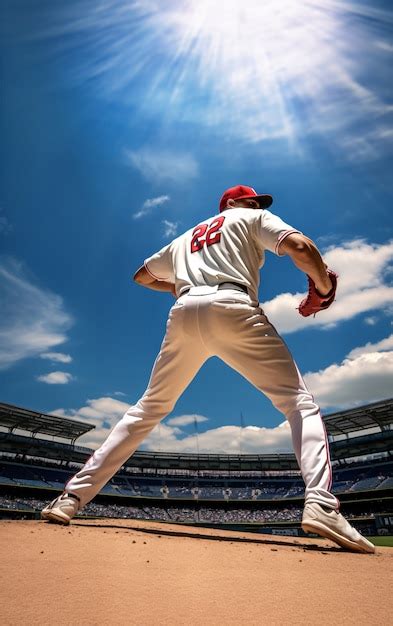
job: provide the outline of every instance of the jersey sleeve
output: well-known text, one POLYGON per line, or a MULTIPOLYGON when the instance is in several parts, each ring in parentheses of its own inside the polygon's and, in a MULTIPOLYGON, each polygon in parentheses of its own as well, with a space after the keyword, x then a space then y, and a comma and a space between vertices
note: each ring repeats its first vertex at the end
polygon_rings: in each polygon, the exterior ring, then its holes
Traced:
POLYGON ((170 251, 170 244, 169 244, 153 255, 144 261, 144 266, 149 274, 158 281, 165 281, 174 283, 175 281, 172 258, 170 251))
POLYGON ((264 248, 279 256, 285 256, 279 253, 279 247, 282 241, 289 235, 293 233, 300 233, 302 232, 286 223, 279 217, 267 210, 262 210, 257 219, 256 228, 256 235, 258 240, 264 248))

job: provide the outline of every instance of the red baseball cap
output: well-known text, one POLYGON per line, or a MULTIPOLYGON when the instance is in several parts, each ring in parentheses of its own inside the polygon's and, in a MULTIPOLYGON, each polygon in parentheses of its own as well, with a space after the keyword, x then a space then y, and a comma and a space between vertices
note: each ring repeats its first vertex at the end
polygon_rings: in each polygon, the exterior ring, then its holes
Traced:
POLYGON ((251 187, 242 185, 238 185, 233 187, 226 190, 222 196, 220 201, 219 208, 220 212, 222 212, 226 206, 229 199, 237 200, 238 199, 254 199, 258 201, 260 208, 264 209, 270 207, 273 201, 272 195, 264 194, 258 195, 256 191, 251 187))

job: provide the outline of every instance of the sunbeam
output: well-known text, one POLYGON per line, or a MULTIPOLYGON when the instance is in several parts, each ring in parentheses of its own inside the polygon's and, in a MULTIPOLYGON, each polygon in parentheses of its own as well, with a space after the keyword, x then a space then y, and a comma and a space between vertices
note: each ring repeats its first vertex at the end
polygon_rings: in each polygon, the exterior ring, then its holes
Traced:
POLYGON ((152 0, 102 0, 98 2, 77 4, 79 16, 66 8, 59 25, 50 24, 46 34, 79 34, 78 43, 85 50, 74 69, 80 80, 95 78, 105 96, 126 102, 138 102, 145 113, 161 116, 163 123, 183 121, 205 126, 246 142, 285 139, 291 147, 301 149, 303 138, 312 135, 320 136, 354 158, 375 158, 391 144, 390 121, 392 107, 379 87, 386 74, 392 50, 386 30, 391 15, 354 2, 275 0, 175 0, 159 3, 152 0))

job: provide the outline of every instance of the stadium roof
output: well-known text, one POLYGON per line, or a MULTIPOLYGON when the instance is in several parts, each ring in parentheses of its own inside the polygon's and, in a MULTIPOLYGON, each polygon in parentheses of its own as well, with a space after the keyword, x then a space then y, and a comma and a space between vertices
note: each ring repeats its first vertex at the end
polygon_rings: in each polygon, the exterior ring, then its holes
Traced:
POLYGON ((367 429, 378 428, 382 430, 391 429, 393 422, 393 399, 391 398, 363 406, 334 413, 324 417, 324 421, 327 431, 330 436, 346 435, 367 429))
POLYGON ((0 403, 0 427, 8 428, 10 432, 17 430, 21 430, 29 432, 34 436, 38 434, 45 434, 69 440, 73 442, 78 438, 96 427, 85 422, 81 422, 57 416, 45 414, 27 409, 21 408, 10 404, 0 403))

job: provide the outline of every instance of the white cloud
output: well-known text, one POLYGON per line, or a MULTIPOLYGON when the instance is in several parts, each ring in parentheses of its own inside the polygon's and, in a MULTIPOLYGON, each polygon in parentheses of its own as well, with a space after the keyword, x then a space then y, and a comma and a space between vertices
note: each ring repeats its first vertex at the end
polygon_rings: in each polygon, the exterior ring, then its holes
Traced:
POLYGON ((35 280, 29 276, 27 269, 23 264, 12 258, 0 258, 0 298, 2 302, 2 307, 0 319, 0 370, 5 369, 26 358, 37 356, 68 340, 66 332, 71 326, 73 321, 70 315, 65 311, 63 300, 60 296, 38 286, 34 284, 35 280))
POLYGON ((340 275, 340 288, 347 293, 357 293, 359 289, 363 289, 366 287, 378 287, 381 283, 381 274, 389 269, 389 265, 393 260, 393 240, 383 244, 370 244, 364 239, 360 238, 345 242, 340 246, 330 246, 325 252, 324 257, 328 265, 337 267, 337 271, 340 275))
POLYGON ((164 236, 167 237, 171 237, 176 235, 177 233, 178 226, 179 222, 171 222, 167 220, 163 220, 162 223, 163 223, 165 228, 164 231, 164 236))
POLYGON ((129 409, 129 404, 123 402, 108 396, 104 396, 96 399, 88 399, 86 405, 78 409, 72 409, 70 410, 58 409, 52 413, 56 414, 81 419, 86 419, 96 424, 103 418, 114 421, 125 413, 129 409), (94 420, 100 420, 97 422, 94 420))
POLYGON ((190 415, 184 415, 171 418, 166 421, 166 424, 172 426, 183 426, 191 424, 200 423, 208 421, 208 418, 204 416, 196 414, 192 414, 190 415))
POLYGON ((71 374, 66 372, 59 371, 55 371, 48 374, 39 376, 37 378, 38 381, 43 382, 49 384, 68 384, 73 378, 71 374))
MULTIPOLYGON (((290 428, 287 422, 273 428, 268 428, 257 426, 248 426, 244 428, 234 425, 228 425, 211 429, 199 434, 195 432, 186 437, 180 427, 193 423, 196 418, 198 424, 209 420, 203 415, 182 415, 163 420, 154 428, 138 449, 157 451, 180 452, 203 453, 222 453, 235 454, 242 453, 285 452, 292 451, 290 428)), ((110 397, 103 397, 95 399, 89 399, 86 405, 78 409, 65 410, 60 408, 52 412, 52 414, 85 421, 96 426, 95 430, 78 439, 78 444, 95 449, 101 445, 108 435, 111 429, 129 408, 130 405, 110 397)))
POLYGON ((188 181, 194 178, 198 175, 198 165, 195 159, 191 154, 151 148, 146 147, 136 151, 126 150, 126 157, 128 162, 139 171, 152 184, 163 181, 170 181, 179 183, 188 181))
POLYGON ((364 319, 364 323, 365 323, 368 325, 373 326, 377 323, 378 319, 377 316, 369 316, 364 319))
POLYGON ((284 424, 273 428, 268 428, 256 426, 248 426, 242 429, 235 425, 227 425, 205 431, 197 435, 196 433, 186 437, 179 438, 177 433, 164 424, 157 426, 141 445, 141 449, 152 451, 156 450, 181 453, 199 453, 250 454, 256 454, 280 452, 292 452, 291 433, 289 425, 285 422, 284 424))
MULTIPOLYGON (((347 356, 348 359, 354 359, 365 354, 378 352, 389 351, 393 349, 393 334, 388 337, 374 344, 370 342, 363 346, 353 349, 347 356)), ((393 389, 393 383, 392 386, 393 389)))
POLYGON ((70 355, 62 353, 56 352, 48 352, 40 354, 40 358, 50 360, 53 362, 65 363, 69 363, 72 361, 72 357, 70 355))
POLYGON ((128 409, 130 405, 129 404, 108 396, 104 396, 96 399, 88 399, 86 405, 78 409, 67 409, 59 408, 51 412, 51 414, 87 422, 95 426, 95 430, 83 436, 78 440, 78 444, 94 448, 98 447, 108 435, 109 431, 128 409))
MULTIPOLYGON (((369 352, 354 357, 345 359, 339 364, 333 364, 322 370, 312 373, 307 373, 304 378, 307 385, 321 407, 344 408, 365 404, 378 400, 392 397, 393 363, 393 352, 369 352)), ((351 354, 356 354, 356 350, 352 350, 351 354)))
POLYGON ((359 314, 391 306, 393 302, 393 288, 385 282, 387 276, 390 272, 390 264, 393 259, 393 241, 383 244, 370 244, 361 238, 352 241, 344 242, 341 246, 329 247, 323 255, 325 262, 339 274, 338 286, 336 300, 328 310, 320 312, 314 317, 303 318, 296 310, 305 294, 297 294, 284 293, 263 304, 263 309, 266 314, 278 328, 281 333, 289 333, 305 328, 315 327, 330 328, 340 322, 350 319, 359 314))
POLYGON ((170 197, 167 195, 164 195, 153 198, 147 199, 143 204, 140 210, 133 215, 133 219, 138 219, 146 215, 151 212, 151 210, 164 204, 169 201, 170 197))

